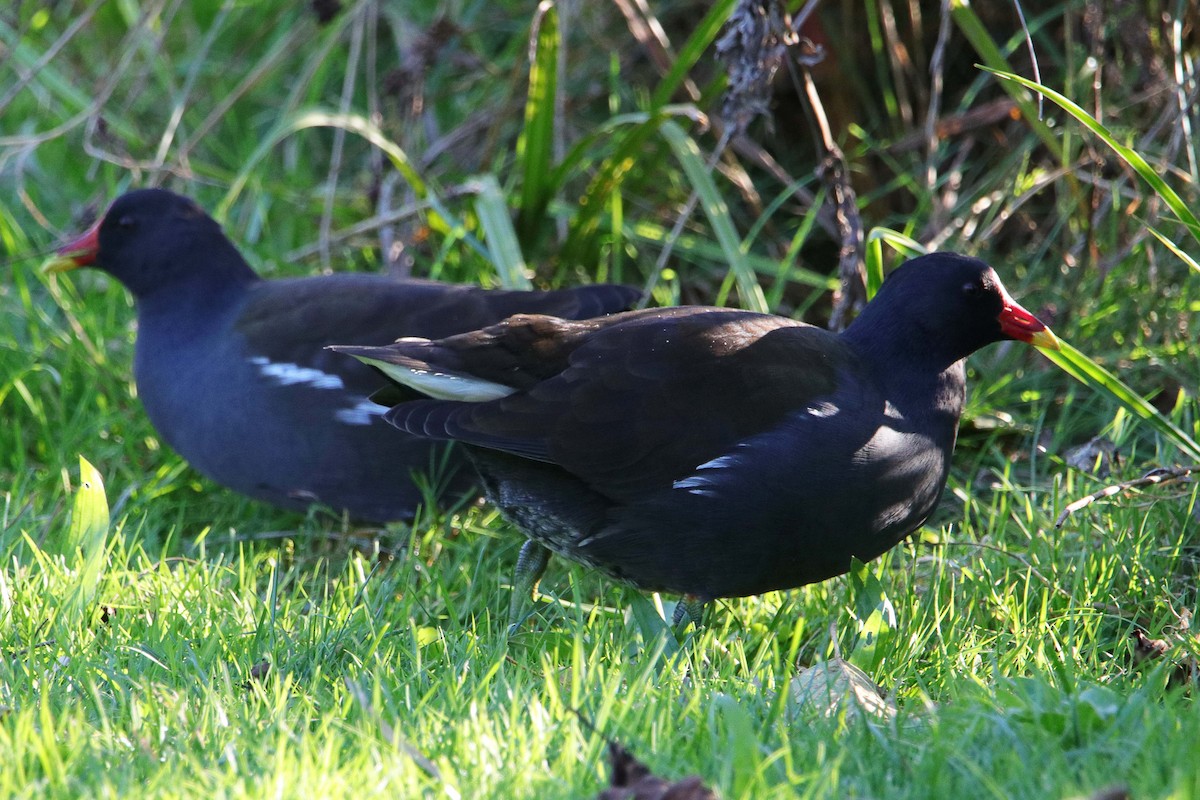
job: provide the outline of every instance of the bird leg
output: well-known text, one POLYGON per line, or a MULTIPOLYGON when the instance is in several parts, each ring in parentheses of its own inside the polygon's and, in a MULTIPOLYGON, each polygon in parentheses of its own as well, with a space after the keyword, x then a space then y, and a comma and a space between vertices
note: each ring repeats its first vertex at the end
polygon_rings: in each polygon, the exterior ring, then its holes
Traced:
POLYGON ((672 625, 681 631, 690 622, 697 628, 701 628, 703 616, 707 603, 705 599, 697 595, 686 594, 676 602, 672 618, 672 625))
POLYGON ((524 621, 534 612, 531 606, 527 611, 523 607, 536 598, 537 587, 549 561, 551 551, 532 539, 528 539, 521 547, 514 572, 512 594, 510 600, 508 635, 514 635, 524 621))

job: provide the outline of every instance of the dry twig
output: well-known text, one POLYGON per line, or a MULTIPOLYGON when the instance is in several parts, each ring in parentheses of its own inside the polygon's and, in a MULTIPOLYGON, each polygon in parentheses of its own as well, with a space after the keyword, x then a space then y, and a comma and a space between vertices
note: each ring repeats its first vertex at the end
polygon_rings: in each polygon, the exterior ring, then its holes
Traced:
POLYGON ((1081 498, 1071 503, 1061 512, 1056 521, 1056 528, 1061 528, 1068 516, 1090 505, 1098 500, 1113 496, 1125 490, 1139 488, 1146 486, 1163 484, 1182 479, 1192 474, 1200 472, 1200 464, 1187 467, 1169 469, 1165 468, 1158 468, 1150 471, 1140 478, 1111 485, 1081 498))
POLYGON ((864 271, 864 240, 862 222, 858 211, 856 195, 850 182, 848 165, 835 139, 809 67, 824 58, 821 49, 804 40, 801 44, 802 55, 793 62, 787 62, 798 91, 802 90, 807 97, 817 126, 822 152, 818 174, 827 186, 835 206, 835 222, 841 243, 838 272, 841 285, 829 322, 829 329, 837 331, 843 329, 855 312, 861 309, 866 299, 864 271))

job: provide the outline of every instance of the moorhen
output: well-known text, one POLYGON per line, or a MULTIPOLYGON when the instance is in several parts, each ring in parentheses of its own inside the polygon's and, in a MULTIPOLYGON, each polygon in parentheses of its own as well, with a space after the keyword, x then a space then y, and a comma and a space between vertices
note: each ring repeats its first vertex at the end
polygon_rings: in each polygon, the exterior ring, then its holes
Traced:
POLYGON ((1052 331, 1010 297, 993 269, 978 259, 938 252, 912 260, 894 271, 852 325, 839 334, 783 317, 719 308, 697 307, 638 310, 581 322, 524 314, 484 329, 435 341, 405 341, 382 347, 339 347, 430 398, 397 403, 384 418, 412 436, 465 443, 491 502, 529 538, 519 563, 516 591, 534 587, 550 550, 642 589, 681 593, 676 622, 712 598, 750 595, 808 584, 847 572, 853 556, 865 562, 884 553, 916 529, 937 506, 944 487, 965 398, 965 357, 989 343, 1010 339, 1057 349, 1052 331))
POLYGON ((215 222, 191 199, 160 189, 131 191, 116 200, 95 227, 58 251, 60 257, 46 266, 50 272, 95 265, 120 281, 136 299, 138 329, 134 367, 138 394, 152 423, 165 440, 197 470, 234 491, 287 508, 302 509, 317 502, 368 523, 408 519, 423 498, 411 474, 439 471, 443 492, 466 493, 474 483, 470 469, 457 470, 461 456, 429 441, 402 434, 381 420, 384 409, 367 399, 382 383, 374 370, 324 349, 331 342, 381 345, 404 336, 443 337, 489 325, 521 312, 548 313, 575 319, 628 309, 639 295, 636 289, 608 284, 553 291, 498 291, 418 280, 394 280, 365 273, 266 281, 258 277, 215 222))

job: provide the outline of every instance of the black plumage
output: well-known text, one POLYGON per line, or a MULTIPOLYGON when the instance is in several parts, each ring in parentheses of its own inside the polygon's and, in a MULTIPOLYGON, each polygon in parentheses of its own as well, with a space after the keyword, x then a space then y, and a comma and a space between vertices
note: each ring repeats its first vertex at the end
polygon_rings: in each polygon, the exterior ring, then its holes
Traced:
POLYGON ((118 279, 137 300, 138 333, 134 368, 139 397, 156 429, 195 469, 233 490, 286 508, 303 509, 316 501, 368 522, 409 518, 422 498, 411 477, 412 473, 439 472, 446 493, 470 492, 473 476, 458 467, 462 457, 430 442, 400 433, 380 420, 382 408, 366 399, 381 383, 371 369, 324 349, 330 342, 382 345, 403 336, 443 337, 489 325, 522 311, 585 318, 629 308, 638 293, 629 287, 600 285, 546 292, 490 291, 475 287, 354 274, 265 281, 256 275, 214 220, 190 199, 164 190, 137 190, 119 197, 93 229, 62 249, 52 271, 94 265, 118 279))
POLYGON ((937 505, 945 483, 965 398, 965 356, 990 343, 1009 338, 1057 348, 1051 331, 1011 299, 993 269, 976 259, 941 252, 916 259, 897 269, 855 322, 840 335, 793 320, 743 311, 700 307, 641 310, 580 322, 523 314, 482 330, 434 341, 406 341, 379 348, 337 347, 382 369, 390 378, 432 397, 398 403, 386 418, 408 434, 467 445, 492 502, 536 543, 643 589, 672 591, 705 600, 795 587, 846 572, 852 558, 872 560, 915 530, 937 505))

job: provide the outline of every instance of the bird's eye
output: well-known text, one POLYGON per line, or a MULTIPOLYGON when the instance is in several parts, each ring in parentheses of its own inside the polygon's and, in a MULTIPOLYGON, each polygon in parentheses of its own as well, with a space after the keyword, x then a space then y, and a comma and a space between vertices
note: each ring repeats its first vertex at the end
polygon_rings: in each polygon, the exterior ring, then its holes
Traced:
POLYGON ((979 283, 971 281, 963 285, 962 290, 964 296, 970 299, 979 299, 984 293, 984 287, 979 283))
POLYGON ((117 222, 118 226, 125 229, 129 229, 134 227, 136 223, 136 218, 132 215, 122 215, 117 222))

